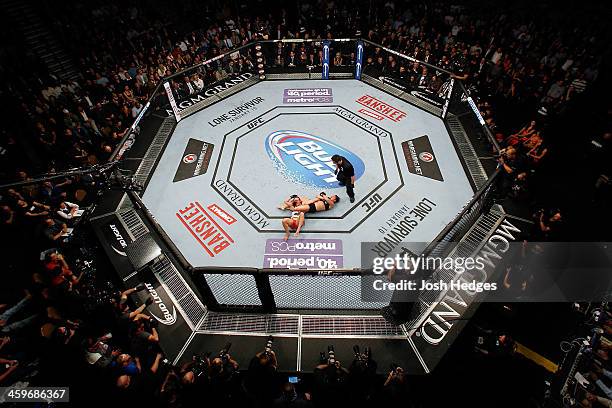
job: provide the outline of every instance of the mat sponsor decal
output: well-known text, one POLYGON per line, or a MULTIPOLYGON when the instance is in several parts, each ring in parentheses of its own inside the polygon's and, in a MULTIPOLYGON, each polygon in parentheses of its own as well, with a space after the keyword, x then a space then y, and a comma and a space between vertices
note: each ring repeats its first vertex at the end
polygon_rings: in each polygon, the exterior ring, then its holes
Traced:
POLYGON ((214 182, 214 185, 219 193, 223 195, 234 209, 242 213, 245 218, 256 228, 266 228, 271 224, 264 215, 244 198, 239 192, 235 190, 224 180, 219 179, 214 182))
POLYGON ((336 167, 331 160, 332 156, 336 154, 344 157, 354 166, 356 181, 365 173, 365 164, 357 155, 342 147, 320 137, 297 131, 283 130, 271 133, 266 140, 266 149, 277 170, 284 177, 298 183, 316 187, 339 187, 335 173, 336 167))
POLYGON ((202 141, 196 139, 190 138, 183 154, 177 170, 174 177, 173 182, 176 182, 191 178, 206 173, 208 169, 214 147, 213 144, 202 141))
POLYGON ((284 89, 283 96, 283 104, 296 104, 319 103, 333 103, 333 93, 332 88, 291 88, 289 89, 284 89))
POLYGON ((343 267, 343 254, 342 241, 335 239, 301 239, 285 241, 282 239, 267 239, 264 256, 264 268, 279 269, 337 269, 343 267))
POLYGON ((160 323, 169 326, 173 325, 177 320, 177 311, 172 302, 160 285, 157 289, 151 284, 145 282, 144 285, 153 300, 153 304, 147 308, 147 312, 160 323), (163 298, 160 294, 164 294, 163 298))
POLYGON ((214 220, 210 214, 198 201, 189 203, 184 209, 179 210, 176 214, 177 217, 201 246, 202 246, 209 256, 214 257, 232 245, 234 241, 232 237, 214 220))
POLYGON ((364 108, 359 109, 359 112, 365 115, 380 121, 388 119, 394 122, 399 122, 406 117, 406 113, 376 98, 369 95, 363 95, 355 101, 364 107, 364 108))
MULTIPOLYGON (((378 232, 383 235, 380 240, 369 248, 380 257, 386 257, 398 249, 402 242, 409 238, 410 234, 430 216, 434 212, 437 205, 434 201, 424 196, 416 205, 412 206, 405 204, 393 213, 393 215, 383 224, 379 225, 378 232)), ((404 253, 408 250, 401 246, 399 249, 404 253)))
POLYGON ((264 102, 264 98, 260 97, 256 97, 246 102, 244 102, 223 114, 209 121, 208 123, 211 127, 215 127, 223 123, 229 122, 233 122, 247 115, 253 111, 257 111, 257 105, 264 102))
POLYGON ((227 224, 230 225, 236 222, 236 218, 232 216, 216 204, 210 204, 210 205, 206 207, 215 215, 227 224))
POLYGON ((391 135, 388 132, 371 122, 341 107, 335 107, 334 112, 357 126, 370 133, 376 136, 381 137, 387 137, 391 135))
POLYGON ((440 181, 444 181, 431 144, 427 135, 402 142, 402 149, 410 172, 422 176, 440 181))

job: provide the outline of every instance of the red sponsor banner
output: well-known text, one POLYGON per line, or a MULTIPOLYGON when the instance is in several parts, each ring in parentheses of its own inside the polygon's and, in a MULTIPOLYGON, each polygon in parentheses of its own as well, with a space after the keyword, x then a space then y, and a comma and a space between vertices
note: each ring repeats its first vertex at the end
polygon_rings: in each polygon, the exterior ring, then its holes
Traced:
POLYGON ((234 224, 232 223, 236 222, 236 218, 232 216, 216 204, 210 204, 210 205, 206 207, 215 215, 221 219, 223 221, 229 225, 234 224))
MULTIPOLYGON (((363 106, 373 114, 376 116, 368 115, 375 118, 379 120, 377 116, 378 116, 381 116, 395 122, 399 122, 406 117, 406 113, 380 100, 369 95, 363 95, 355 101, 363 106)), ((360 110, 360 112, 364 113, 363 110, 360 110)))
POLYGON ((234 243, 232 237, 224 230, 219 225, 203 207, 197 202, 192 202, 184 208, 178 211, 176 215, 182 223, 196 240, 206 251, 212 257, 217 255, 234 243))

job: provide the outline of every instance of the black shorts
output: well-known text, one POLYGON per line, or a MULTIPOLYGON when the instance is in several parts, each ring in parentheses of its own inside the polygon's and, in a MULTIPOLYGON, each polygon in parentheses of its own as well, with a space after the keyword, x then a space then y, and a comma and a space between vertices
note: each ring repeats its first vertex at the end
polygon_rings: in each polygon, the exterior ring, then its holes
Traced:
POLYGON ((316 208, 315 203, 311 203, 310 202, 309 207, 308 213, 315 213, 317 212, 316 208))

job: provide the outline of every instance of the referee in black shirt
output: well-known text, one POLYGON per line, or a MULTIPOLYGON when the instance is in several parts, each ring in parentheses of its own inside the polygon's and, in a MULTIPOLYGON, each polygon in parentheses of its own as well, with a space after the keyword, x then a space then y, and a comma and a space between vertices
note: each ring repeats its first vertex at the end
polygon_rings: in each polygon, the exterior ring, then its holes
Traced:
POLYGON ((346 186, 347 195, 348 195, 352 204, 355 200, 354 193, 354 189, 355 175, 353 166, 345 157, 338 155, 333 155, 331 159, 336 166, 336 177, 339 182, 341 186, 346 186))

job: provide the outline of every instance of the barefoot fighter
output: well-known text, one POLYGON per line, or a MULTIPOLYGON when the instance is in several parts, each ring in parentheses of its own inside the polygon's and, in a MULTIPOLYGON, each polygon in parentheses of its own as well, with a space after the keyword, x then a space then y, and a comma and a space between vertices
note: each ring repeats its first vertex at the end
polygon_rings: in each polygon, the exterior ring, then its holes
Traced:
POLYGON ((285 218, 281 221, 285 232, 284 240, 288 240, 291 230, 296 230, 294 236, 298 237, 302 227, 305 223, 304 213, 315 213, 330 210, 341 199, 336 195, 329 197, 323 192, 318 196, 311 200, 299 198, 299 199, 295 196, 290 197, 290 199, 285 201, 285 209, 292 211, 292 214, 290 218, 285 218))
POLYGON ((303 200, 301 204, 287 208, 292 211, 299 211, 305 213, 313 213, 325 211, 332 209, 336 203, 340 202, 340 198, 336 195, 329 197, 323 192, 315 198, 311 200, 303 200))
POLYGON ((293 211, 290 218, 285 218, 282 220, 282 224, 285 231, 284 241, 288 240, 291 230, 295 230, 295 237, 298 237, 301 229, 304 225, 305 221, 304 213, 299 211, 293 211))

